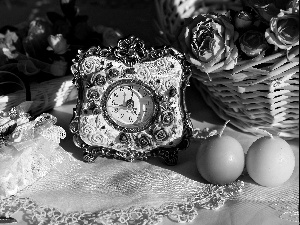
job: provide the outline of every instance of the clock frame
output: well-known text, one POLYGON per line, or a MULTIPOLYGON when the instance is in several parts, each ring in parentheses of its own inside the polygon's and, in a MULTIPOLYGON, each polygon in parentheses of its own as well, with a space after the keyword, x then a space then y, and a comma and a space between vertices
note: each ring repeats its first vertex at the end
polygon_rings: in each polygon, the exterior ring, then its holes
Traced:
POLYGON ((87 162, 94 162, 98 156, 129 161, 137 160, 145 160, 149 157, 162 157, 167 165, 177 165, 179 151, 188 148, 189 140, 192 135, 192 126, 185 102, 185 90, 188 85, 191 74, 191 69, 183 55, 173 48, 169 47, 146 48, 144 42, 137 37, 131 36, 127 38, 120 39, 117 46, 113 48, 92 47, 86 51, 80 51, 74 60, 71 69, 74 77, 73 81, 78 91, 77 107, 73 109, 73 116, 69 126, 75 145, 83 149, 83 160, 87 162))

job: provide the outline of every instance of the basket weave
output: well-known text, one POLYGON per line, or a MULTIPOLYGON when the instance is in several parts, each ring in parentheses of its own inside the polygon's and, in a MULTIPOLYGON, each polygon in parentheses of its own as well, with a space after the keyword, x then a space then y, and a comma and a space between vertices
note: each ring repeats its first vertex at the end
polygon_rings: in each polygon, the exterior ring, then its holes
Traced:
MULTIPOLYGON (((33 103, 31 107, 31 115, 34 116, 41 114, 43 112, 47 111, 77 98, 77 90, 75 86, 72 82, 73 76, 70 75, 66 76, 60 77, 39 83, 34 83, 30 84, 31 99, 33 103)), ((26 101, 26 90, 21 90, 23 91, 18 91, 5 95, 0 96, 0 111, 7 111, 25 101, 26 101)))
MULTIPOLYGON (((262 134, 257 128, 264 129, 283 138, 288 139, 299 138, 299 45, 289 51, 288 58, 286 51, 284 51, 265 57, 258 61, 252 60, 239 61, 233 70, 229 70, 213 73, 208 75, 193 67, 192 81, 203 97, 205 101, 215 112, 219 117, 225 120, 230 120, 230 123, 244 132, 249 132, 253 134, 262 134)), ((212 1, 182 0, 155 0, 156 4, 158 23, 158 27, 162 36, 159 40, 163 43, 169 43, 174 44, 184 19, 190 17, 199 8, 212 1)), ((231 4, 228 0, 225 4, 231 4)))

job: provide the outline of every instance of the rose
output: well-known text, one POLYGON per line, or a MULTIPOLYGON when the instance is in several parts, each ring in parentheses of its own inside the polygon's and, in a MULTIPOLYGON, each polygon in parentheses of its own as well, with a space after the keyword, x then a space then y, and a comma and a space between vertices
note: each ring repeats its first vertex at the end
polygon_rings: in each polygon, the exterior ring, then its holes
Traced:
POLYGON ((164 111, 163 113, 162 111, 161 117, 161 121, 164 126, 168 126, 171 125, 174 120, 174 114, 170 111, 164 111))
POLYGON ((48 38, 49 47, 46 49, 51 50, 55 51, 53 52, 60 55, 65 54, 68 49, 69 45, 67 44, 67 40, 61 35, 63 34, 58 34, 56 35, 50 35, 48 38))
POLYGON ((115 68, 111 68, 106 71, 106 72, 109 79, 113 79, 118 77, 120 74, 119 70, 115 68))
POLYGON ((268 44, 267 44, 263 33, 257 31, 251 30, 246 32, 239 38, 239 40, 241 49, 247 56, 254 57, 260 54, 268 48, 268 44))
POLYGON ((278 17, 273 17, 270 22, 270 27, 266 30, 265 35, 265 37, 268 43, 272 44, 281 49, 290 49, 294 46, 300 45, 299 44, 299 16, 296 14, 294 14, 290 11, 282 11, 276 16, 278 17))
POLYGON ((105 72, 101 71, 99 72, 98 72, 92 75, 91 80, 91 82, 92 84, 101 86, 105 84, 107 79, 105 75, 105 72))
POLYGON ((148 146, 151 146, 151 139, 145 134, 142 133, 138 134, 138 135, 136 139, 136 143, 138 147, 139 145, 139 147, 144 148, 148 146))
POLYGON ((180 45, 188 61, 202 71, 208 73, 221 68, 225 70, 233 69, 237 61, 238 53, 237 48, 234 43, 238 36, 237 32, 234 31, 234 27, 226 16, 213 14, 209 14, 199 15, 191 19, 187 20, 179 36, 180 45), (216 68, 210 68, 220 62, 222 63, 216 68))
POLYGON ((253 21, 253 16, 249 13, 245 11, 241 11, 237 13, 235 17, 235 28, 240 29, 245 29, 252 25, 253 21))
POLYGON ((119 141, 123 144, 128 144, 130 139, 130 136, 125 133, 121 132, 123 133, 120 133, 119 137, 119 141))
POLYGON ((146 66, 139 66, 136 72, 136 73, 139 78, 140 79, 146 81, 148 80, 151 75, 151 73, 148 67, 146 66))
POLYGON ((51 64, 50 69, 50 73, 55 76, 61 76, 65 75, 67 68, 67 62, 62 60, 58 60, 60 61, 55 61, 51 64))
POLYGON ((90 133, 92 134, 88 135, 90 140, 93 144, 99 144, 97 145, 102 144, 105 142, 103 135, 104 134, 100 131, 96 131, 95 133, 90 133))
POLYGON ((97 89, 89 89, 87 92, 87 97, 88 99, 92 99, 96 100, 100 98, 100 94, 97 89))
POLYGON ((158 143, 162 143, 168 140, 170 136, 166 129, 162 127, 155 127, 153 130, 153 137, 158 143))

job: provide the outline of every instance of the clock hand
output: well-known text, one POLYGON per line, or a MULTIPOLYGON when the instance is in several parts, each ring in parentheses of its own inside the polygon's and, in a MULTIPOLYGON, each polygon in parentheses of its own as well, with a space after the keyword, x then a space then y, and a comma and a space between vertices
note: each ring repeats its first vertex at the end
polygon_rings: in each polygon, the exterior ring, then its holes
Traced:
POLYGON ((122 106, 126 106, 126 93, 124 91, 123 97, 123 101, 122 106))

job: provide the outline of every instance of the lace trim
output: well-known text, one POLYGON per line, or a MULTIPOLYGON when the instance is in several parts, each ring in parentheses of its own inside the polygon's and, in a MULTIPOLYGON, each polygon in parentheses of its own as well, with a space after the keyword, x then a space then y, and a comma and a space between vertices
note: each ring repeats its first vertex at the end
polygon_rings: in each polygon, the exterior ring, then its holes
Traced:
POLYGON ((274 203, 268 206, 275 210, 279 213, 279 218, 284 219, 282 220, 287 220, 291 222, 299 223, 299 204, 295 204, 294 202, 282 202, 278 203, 274 203))
POLYGON ((238 193, 242 191, 244 184, 242 181, 237 181, 239 182, 224 186, 211 185, 211 184, 200 186, 196 189, 190 198, 186 199, 185 203, 172 202, 164 203, 161 207, 157 208, 146 206, 137 206, 128 208, 123 210, 117 209, 93 212, 78 212, 64 213, 57 209, 39 206, 33 201, 28 198, 19 198, 15 196, 11 196, 1 200, 0 207, 0 214, 5 215, 5 217, 12 217, 13 214, 19 211, 23 211, 26 216, 22 219, 31 224, 97 224, 104 225, 108 224, 113 225, 129 224, 154 225, 160 223, 164 217, 166 217, 175 222, 182 223, 192 222, 196 217, 198 215, 197 210, 203 208, 216 210, 223 206, 227 199, 229 200, 238 193))

